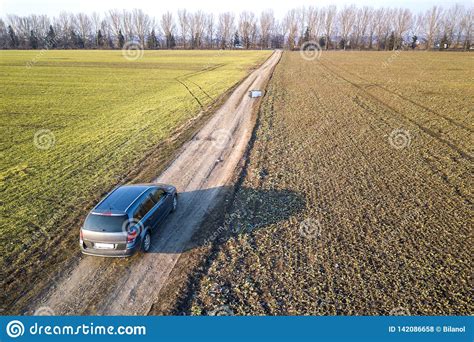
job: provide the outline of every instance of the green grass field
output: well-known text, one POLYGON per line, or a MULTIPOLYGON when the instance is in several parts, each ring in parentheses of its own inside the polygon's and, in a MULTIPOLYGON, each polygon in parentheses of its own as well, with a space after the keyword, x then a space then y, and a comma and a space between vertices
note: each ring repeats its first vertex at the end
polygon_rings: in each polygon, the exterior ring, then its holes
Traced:
POLYGON ((211 104, 245 76, 249 70, 265 60, 271 53, 267 51, 145 51, 144 56, 136 60, 129 60, 119 51, 0 51, 0 81, 1 155, 0 178, 1 206, 0 237, 1 269, 8 270, 21 260, 25 250, 31 259, 31 249, 45 249, 59 228, 77 232, 78 226, 64 227, 59 224, 78 210, 87 210, 92 198, 96 198, 119 182, 122 176, 138 165, 147 152, 172 135, 181 126, 199 114, 201 108, 211 104))

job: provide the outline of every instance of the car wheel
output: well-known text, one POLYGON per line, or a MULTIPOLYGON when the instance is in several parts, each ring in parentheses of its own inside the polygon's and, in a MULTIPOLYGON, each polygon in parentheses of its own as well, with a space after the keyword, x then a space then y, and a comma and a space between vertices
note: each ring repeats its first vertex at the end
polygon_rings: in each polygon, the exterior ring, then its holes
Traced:
POLYGON ((149 231, 147 231, 145 235, 143 240, 142 247, 143 252, 148 252, 150 250, 151 244, 151 236, 149 231))
POLYGON ((173 197, 172 210, 171 210, 172 212, 176 211, 178 203, 177 195, 174 195, 173 197))

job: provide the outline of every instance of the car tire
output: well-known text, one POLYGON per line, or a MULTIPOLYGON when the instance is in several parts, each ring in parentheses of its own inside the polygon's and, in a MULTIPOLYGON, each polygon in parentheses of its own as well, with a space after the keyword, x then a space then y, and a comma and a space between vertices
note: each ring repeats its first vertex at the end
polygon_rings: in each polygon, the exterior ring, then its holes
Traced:
POLYGON ((173 200, 171 212, 172 212, 176 211, 178 204, 178 199, 176 193, 173 197, 173 200))
POLYGON ((147 231, 144 236, 142 244, 142 251, 145 253, 149 251, 151 246, 151 235, 149 231, 147 231))

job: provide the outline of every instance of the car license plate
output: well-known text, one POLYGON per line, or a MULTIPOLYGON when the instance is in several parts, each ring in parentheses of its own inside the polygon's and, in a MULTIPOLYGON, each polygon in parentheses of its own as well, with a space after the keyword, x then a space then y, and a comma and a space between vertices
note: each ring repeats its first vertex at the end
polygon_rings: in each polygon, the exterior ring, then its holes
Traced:
POLYGON ((114 244, 106 243, 95 243, 94 246, 95 248, 100 249, 112 249, 116 246, 114 244))

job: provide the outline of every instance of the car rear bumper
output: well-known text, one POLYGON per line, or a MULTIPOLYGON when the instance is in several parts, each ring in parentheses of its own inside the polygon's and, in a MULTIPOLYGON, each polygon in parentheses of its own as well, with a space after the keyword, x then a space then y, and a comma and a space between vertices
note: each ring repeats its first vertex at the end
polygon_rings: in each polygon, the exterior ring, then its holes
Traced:
POLYGON ((81 252, 86 255, 106 257, 129 257, 137 253, 140 249, 140 243, 136 242, 133 247, 124 249, 98 249, 91 247, 87 247, 84 243, 80 243, 81 252))

